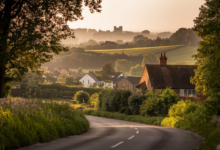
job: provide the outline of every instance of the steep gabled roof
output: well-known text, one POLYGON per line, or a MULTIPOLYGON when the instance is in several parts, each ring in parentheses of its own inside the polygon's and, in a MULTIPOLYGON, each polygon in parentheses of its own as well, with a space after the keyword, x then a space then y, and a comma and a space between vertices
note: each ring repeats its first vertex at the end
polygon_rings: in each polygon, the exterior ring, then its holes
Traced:
POLYGON ((194 89, 195 87, 196 86, 190 83, 190 78, 195 76, 195 72, 193 71, 198 67, 194 65, 166 65, 166 67, 162 67, 159 65, 145 65, 146 68, 148 73, 151 85, 154 89, 163 89, 167 87, 169 87, 173 89, 194 89))
POLYGON ((102 81, 100 80, 91 72, 87 73, 87 74, 96 81, 102 81))
POLYGON ((141 77, 138 77, 128 76, 123 78, 127 79, 127 80, 131 83, 134 85, 138 85, 141 79, 141 77))

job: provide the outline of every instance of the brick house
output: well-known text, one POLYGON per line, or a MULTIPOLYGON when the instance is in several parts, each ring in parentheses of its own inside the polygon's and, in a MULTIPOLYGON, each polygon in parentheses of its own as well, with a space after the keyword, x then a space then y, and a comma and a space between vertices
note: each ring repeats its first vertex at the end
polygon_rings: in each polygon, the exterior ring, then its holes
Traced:
POLYGON ((135 92, 137 84, 138 85, 139 84, 141 77, 133 77, 129 76, 125 76, 121 78, 120 81, 118 81, 117 85, 118 83, 118 88, 124 88, 133 92, 135 92))
POLYGON ((195 72, 193 71, 198 67, 194 65, 167 65, 167 59, 166 55, 161 53, 161 55, 159 58, 159 65, 146 64, 140 81, 138 85, 136 87, 137 89, 148 90, 166 89, 168 87, 175 91, 181 98, 193 97, 196 99, 204 99, 205 97, 195 91, 195 85, 191 84, 190 82, 190 78, 194 76, 195 76, 195 72), (200 96, 200 98, 197 97, 200 96))

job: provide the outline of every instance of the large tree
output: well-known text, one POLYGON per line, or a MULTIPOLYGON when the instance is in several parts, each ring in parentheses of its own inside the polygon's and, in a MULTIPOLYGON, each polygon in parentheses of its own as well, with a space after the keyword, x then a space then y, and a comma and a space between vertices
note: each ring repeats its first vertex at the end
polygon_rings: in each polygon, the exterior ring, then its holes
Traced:
POLYGON ((118 59, 115 63, 115 70, 119 72, 123 72, 125 74, 129 72, 131 67, 132 67, 132 62, 127 60, 128 59, 118 59))
POLYGON ((69 37, 74 37, 73 31, 67 26, 68 21, 75 21, 82 18, 82 6, 85 5, 89 7, 91 12, 100 12, 100 5, 102 0, 0 0, 0 98, 4 97, 3 96, 3 90, 7 82, 14 80, 19 80, 27 70, 37 71, 42 63, 47 62, 51 60, 54 54, 58 54, 62 51, 67 51, 68 49, 60 45, 60 40, 69 37))
POLYGON ((103 78, 104 79, 108 79, 109 78, 111 74, 115 72, 113 65, 111 63, 107 63, 103 65, 101 69, 101 74, 103 78))
POLYGON ((219 93, 220 89, 220 34, 220 19, 219 21, 220 15, 220 1, 218 0, 206 0, 205 4, 200 8, 200 13, 199 15, 194 21, 195 24, 194 29, 197 33, 202 39, 199 44, 199 47, 197 51, 198 53, 194 56, 197 61, 198 67, 195 71, 195 77, 191 80, 196 86, 196 90, 205 94, 210 95, 219 93))

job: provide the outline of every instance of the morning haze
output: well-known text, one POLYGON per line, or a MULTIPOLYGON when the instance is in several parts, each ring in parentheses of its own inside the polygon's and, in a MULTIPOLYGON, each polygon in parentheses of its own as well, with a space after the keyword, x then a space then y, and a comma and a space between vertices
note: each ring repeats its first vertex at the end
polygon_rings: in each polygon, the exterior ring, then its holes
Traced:
POLYGON ((167 31, 174 32, 178 29, 182 27, 189 28, 193 27, 193 20, 198 16, 199 12, 199 7, 204 4, 204 0, 103 0, 102 7, 102 13, 97 13, 91 14, 88 9, 89 8, 84 8, 83 17, 84 15, 84 20, 70 23, 69 24, 71 28, 90 28, 98 30, 112 30, 112 26, 124 26, 124 30, 129 31, 142 31, 146 29, 150 30, 152 32, 158 32, 167 31))
POLYGON ((0 150, 9 150, 13 149, 24 150, 174 150, 220 150, 220 36, 220 0, 0 0, 0 150))

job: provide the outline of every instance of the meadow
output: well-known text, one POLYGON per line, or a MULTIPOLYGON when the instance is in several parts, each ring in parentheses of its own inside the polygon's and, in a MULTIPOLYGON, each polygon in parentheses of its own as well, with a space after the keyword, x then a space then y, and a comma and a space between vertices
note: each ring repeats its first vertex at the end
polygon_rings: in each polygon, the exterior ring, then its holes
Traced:
POLYGON ((167 46, 149 47, 130 48, 124 49, 112 49, 94 50, 85 50, 87 51, 91 51, 99 53, 104 53, 113 54, 117 53, 122 54, 124 51, 124 54, 137 56, 138 55, 144 55, 151 54, 155 54, 156 57, 159 57, 161 52, 166 52, 166 56, 168 57, 168 64, 194 64, 195 62, 194 58, 192 58, 192 55, 195 55, 197 52, 197 47, 192 46, 174 45, 170 45, 172 46, 167 46))

